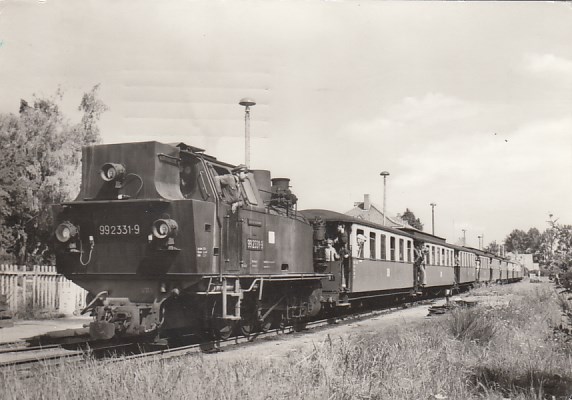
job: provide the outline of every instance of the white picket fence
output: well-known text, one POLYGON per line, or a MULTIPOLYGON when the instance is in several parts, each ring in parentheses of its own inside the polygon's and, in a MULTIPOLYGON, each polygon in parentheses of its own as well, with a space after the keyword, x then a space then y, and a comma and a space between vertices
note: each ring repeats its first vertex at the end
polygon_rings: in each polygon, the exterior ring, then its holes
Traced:
POLYGON ((30 309, 54 311, 68 315, 72 315, 85 306, 86 291, 61 275, 57 274, 55 266, 30 266, 8 265, 0 264, 0 294, 6 294, 10 310, 14 312, 30 309))

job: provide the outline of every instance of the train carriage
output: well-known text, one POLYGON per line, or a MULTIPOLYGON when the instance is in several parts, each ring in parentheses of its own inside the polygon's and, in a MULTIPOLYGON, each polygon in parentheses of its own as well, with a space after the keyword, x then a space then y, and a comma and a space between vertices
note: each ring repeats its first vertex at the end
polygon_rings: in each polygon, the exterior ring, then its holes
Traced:
POLYGON ((456 268, 455 247, 447 243, 445 239, 440 237, 423 232, 416 229, 407 227, 399 229, 412 235, 414 239, 414 244, 416 248, 424 249, 424 258, 426 281, 425 289, 435 293, 453 287, 458 281, 458 269, 456 268))
POLYGON ((313 223, 317 232, 324 232, 315 237, 315 262, 323 267, 317 267, 318 270, 322 269, 335 275, 333 280, 323 284, 323 294, 328 301, 336 300, 338 305, 353 301, 379 298, 390 295, 410 295, 414 287, 413 248, 413 236, 401 231, 328 210, 313 209, 300 211, 304 216, 313 223), (336 260, 324 260, 323 252, 328 240, 332 241, 340 258, 336 260), (340 235, 347 237, 347 250, 343 250, 339 239, 340 235))
POLYGON ((473 285, 477 280, 476 255, 472 252, 468 250, 468 248, 456 246, 456 257, 458 261, 458 285, 462 288, 468 287, 473 285))
POLYGON ((465 247, 473 256, 471 259, 475 269, 475 282, 484 283, 488 283, 492 280, 492 275, 490 257, 483 251, 475 248, 465 247))
POLYGON ((492 274, 492 282, 500 282, 501 280, 501 259, 495 256, 491 255, 488 257, 490 258, 490 262, 492 274))
POLYGON ((508 273, 508 265, 507 261, 501 258, 499 258, 500 270, 500 283, 507 283, 509 278, 508 273))

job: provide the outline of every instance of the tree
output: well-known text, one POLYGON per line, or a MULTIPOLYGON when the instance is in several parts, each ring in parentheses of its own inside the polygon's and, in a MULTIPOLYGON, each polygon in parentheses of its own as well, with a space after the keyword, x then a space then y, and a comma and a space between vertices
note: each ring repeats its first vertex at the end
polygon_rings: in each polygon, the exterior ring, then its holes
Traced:
POLYGON ((425 226, 421 223, 420 219, 415 217, 414 213, 407 208, 406 209, 406 210, 401 217, 404 220, 410 225, 415 228, 421 231, 423 230, 423 226, 425 226))
POLYGON ((498 254, 500 250, 500 246, 496 241, 492 241, 488 246, 485 246, 483 250, 494 254, 498 254))
POLYGON ((90 92, 84 94, 80 104, 77 110, 85 112, 84 113, 79 124, 78 129, 82 143, 87 144, 94 144, 100 142, 99 128, 97 124, 101 116, 108 108, 98 97, 97 95, 100 85, 96 84, 90 92))
POLYGON ((505 239, 506 251, 514 253, 527 253, 529 254, 539 252, 542 245, 543 237, 537 228, 530 228, 527 232, 517 229, 513 230, 505 239))
POLYGON ((527 246, 526 253, 535 253, 539 251, 541 247, 543 238, 542 235, 537 228, 530 228, 527 233, 527 240, 526 244, 527 246))
POLYGON ((572 225, 563 225, 552 219, 552 215, 550 215, 549 227, 543 234, 543 240, 541 248, 541 259, 546 268, 551 272, 562 272, 572 271, 572 225))
POLYGON ((83 99, 79 109, 85 111, 80 124, 72 124, 62 115, 58 104, 63 94, 58 90, 54 96, 47 98, 35 98, 31 107, 25 100, 21 101, 19 115, 7 114, 0 114, 0 246, 4 249, 19 263, 44 261, 50 255, 52 229, 50 205, 73 199, 79 191, 80 177, 81 145, 99 142, 99 134, 96 124, 101 114, 106 108, 97 98, 97 85, 83 99))

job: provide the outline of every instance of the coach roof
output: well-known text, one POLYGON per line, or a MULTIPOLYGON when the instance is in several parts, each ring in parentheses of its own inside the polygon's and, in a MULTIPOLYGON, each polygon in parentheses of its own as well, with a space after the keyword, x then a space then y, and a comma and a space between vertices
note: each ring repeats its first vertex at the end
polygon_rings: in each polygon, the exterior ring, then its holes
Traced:
POLYGON ((413 235, 410 234, 401 230, 380 225, 363 219, 357 218, 333 211, 322 209, 311 209, 299 211, 308 221, 318 217, 327 222, 341 222, 361 225, 393 233, 394 234, 406 237, 413 238, 413 235))

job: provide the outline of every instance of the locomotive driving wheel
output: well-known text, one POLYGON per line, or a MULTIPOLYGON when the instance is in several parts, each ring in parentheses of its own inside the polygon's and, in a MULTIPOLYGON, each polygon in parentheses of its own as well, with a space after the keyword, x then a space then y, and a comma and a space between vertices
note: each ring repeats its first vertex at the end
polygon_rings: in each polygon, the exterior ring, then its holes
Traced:
POLYGON ((231 336, 234 330, 235 325, 234 321, 220 318, 215 318, 212 322, 212 336, 217 339, 222 340, 228 340, 231 336))
POLYGON ((275 320, 275 316, 271 312, 268 316, 259 322, 259 326, 261 331, 265 333, 266 333, 275 325, 274 320, 275 320))
POLYGON ((219 310, 220 306, 217 301, 214 301, 211 306, 208 318, 210 322, 209 326, 210 336, 214 339, 222 340, 226 340, 230 338, 233 333, 235 329, 236 325, 235 321, 228 319, 223 318, 219 310))
POLYGON ((245 315, 240 321, 240 332, 242 335, 247 337, 254 333, 256 330, 257 325, 257 321, 254 315, 245 315))

